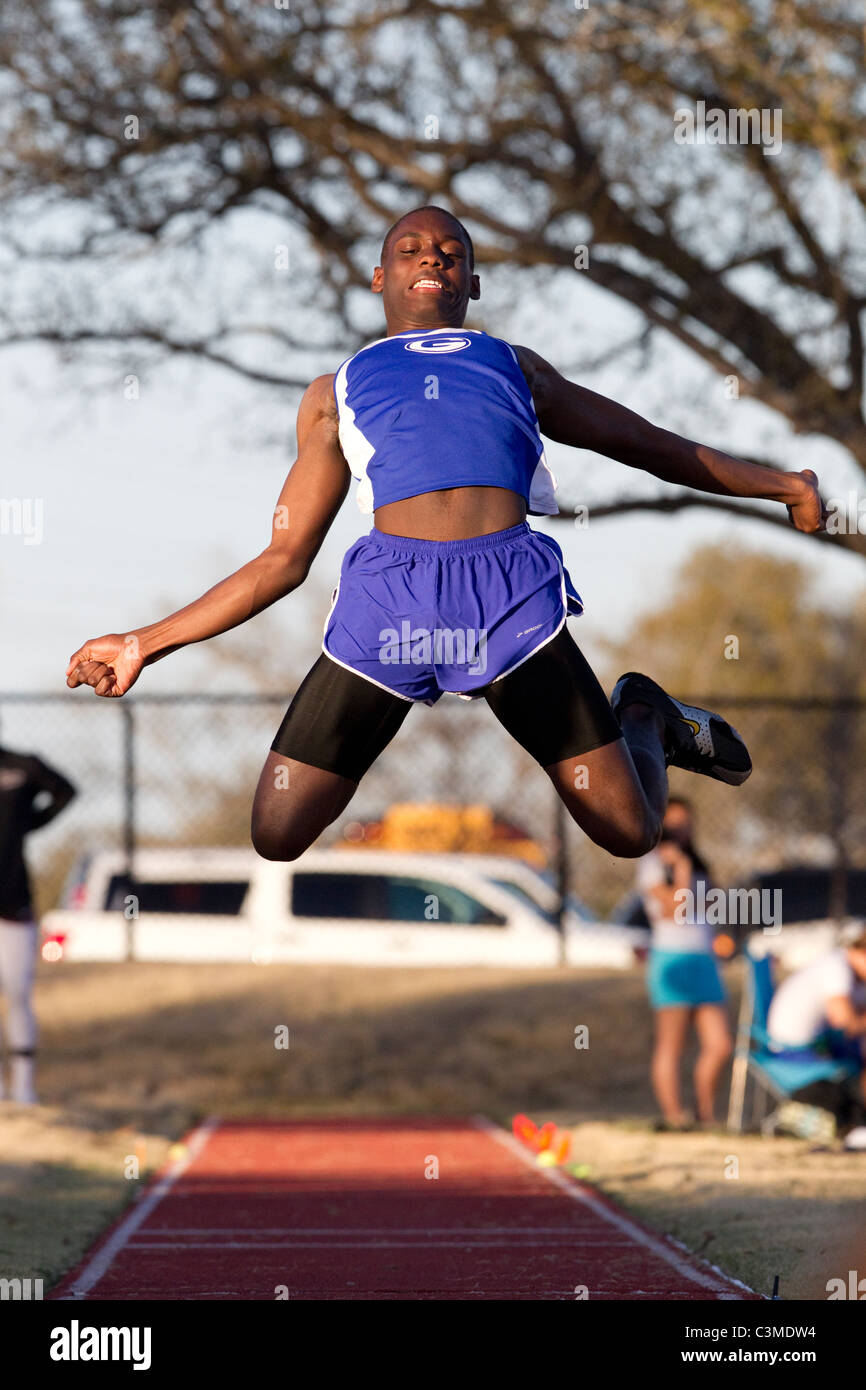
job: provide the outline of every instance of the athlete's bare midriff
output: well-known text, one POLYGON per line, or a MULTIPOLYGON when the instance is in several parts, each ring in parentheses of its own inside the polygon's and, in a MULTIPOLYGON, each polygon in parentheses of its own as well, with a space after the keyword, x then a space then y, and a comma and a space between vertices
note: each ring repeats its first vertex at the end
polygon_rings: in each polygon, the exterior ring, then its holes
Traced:
POLYGON ((501 531, 517 525, 526 519, 526 505, 523 497, 508 489, 491 486, 464 486, 429 492, 392 502, 377 508, 373 516, 376 529, 395 535, 434 541, 460 540, 501 531))

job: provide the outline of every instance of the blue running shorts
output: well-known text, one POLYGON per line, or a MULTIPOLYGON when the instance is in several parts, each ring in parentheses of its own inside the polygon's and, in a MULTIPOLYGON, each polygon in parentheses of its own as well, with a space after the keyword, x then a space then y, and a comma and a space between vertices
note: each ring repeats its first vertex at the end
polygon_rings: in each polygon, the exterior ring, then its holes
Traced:
POLYGON ((426 541, 391 535, 374 528, 346 552, 325 627, 323 652, 335 662, 405 700, 432 705, 447 691, 469 699, 525 662, 559 632, 568 616, 581 614, 584 607, 565 568, 559 544, 523 522, 504 531, 458 541, 426 541))
POLYGON ((673 1006, 698 1006, 704 1004, 720 1004, 725 1002, 726 994, 715 957, 711 953, 670 951, 651 947, 648 960, 647 985, 651 1008, 656 1009, 673 1006))

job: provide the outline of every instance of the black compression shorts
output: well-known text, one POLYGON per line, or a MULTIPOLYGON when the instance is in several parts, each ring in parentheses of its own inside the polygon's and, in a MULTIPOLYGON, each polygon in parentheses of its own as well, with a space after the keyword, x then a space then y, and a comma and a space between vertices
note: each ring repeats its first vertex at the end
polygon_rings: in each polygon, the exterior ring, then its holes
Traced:
MULTIPOLYGON (((621 736, 620 726, 598 681, 566 627, 515 670, 479 691, 508 732, 544 768, 611 743, 621 736)), ((270 749, 280 755, 359 781, 398 731, 413 704, 337 664, 323 653, 306 675, 288 709, 270 749)))

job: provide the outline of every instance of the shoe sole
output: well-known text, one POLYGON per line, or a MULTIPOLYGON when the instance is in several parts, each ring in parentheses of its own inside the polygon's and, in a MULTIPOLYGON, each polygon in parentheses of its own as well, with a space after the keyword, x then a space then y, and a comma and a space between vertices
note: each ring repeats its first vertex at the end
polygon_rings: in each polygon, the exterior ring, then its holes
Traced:
POLYGON ((752 763, 742 737, 729 723, 711 711, 678 703, 652 679, 640 673, 630 672, 621 677, 612 693, 611 706, 616 716, 631 703, 647 703, 666 718, 689 724, 697 738, 700 732, 700 720, 688 718, 693 714, 707 716, 713 744, 713 762, 707 762, 709 755, 703 754, 699 762, 678 762, 673 760, 671 765, 712 777, 729 785, 742 785, 752 773, 752 763), (627 681, 634 686, 634 695, 625 706, 617 698, 617 694, 627 681))

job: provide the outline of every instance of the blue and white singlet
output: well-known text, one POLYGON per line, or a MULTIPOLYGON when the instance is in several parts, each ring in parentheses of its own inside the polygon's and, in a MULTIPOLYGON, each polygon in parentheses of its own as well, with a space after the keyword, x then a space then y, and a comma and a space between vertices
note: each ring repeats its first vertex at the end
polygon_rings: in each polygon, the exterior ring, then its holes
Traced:
POLYGON ((356 501, 362 513, 369 514, 385 504, 432 491, 463 486, 498 486, 522 495, 531 515, 556 515, 559 510, 555 498, 556 482, 548 466, 531 393, 512 346, 479 330, 446 327, 427 331, 412 330, 371 342, 341 364, 335 376, 334 389, 339 418, 339 442, 352 474, 359 482, 356 501))

